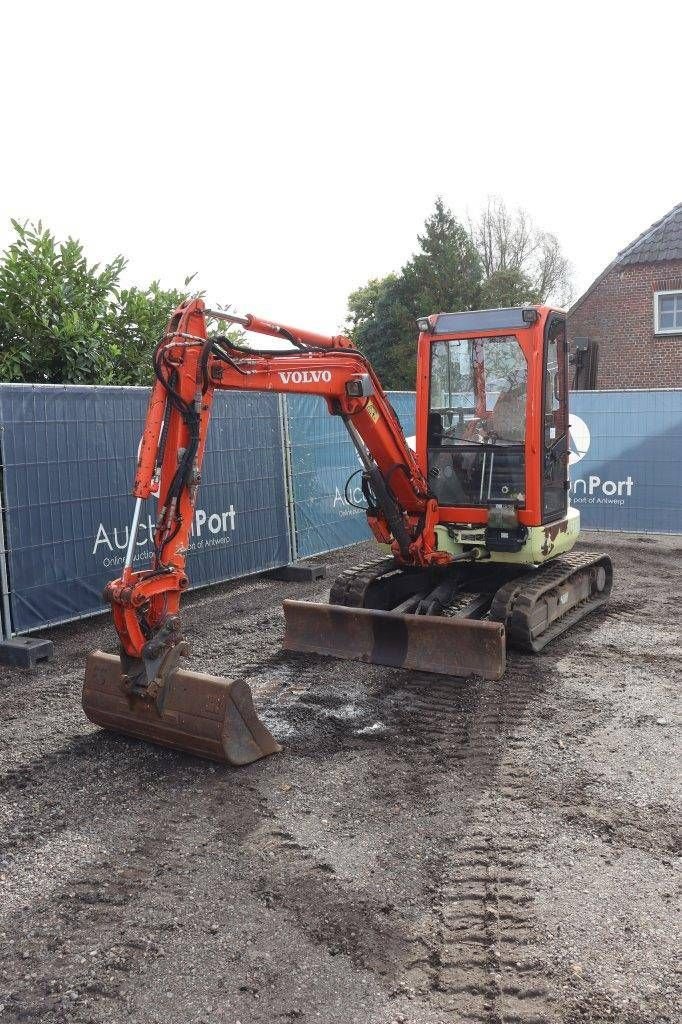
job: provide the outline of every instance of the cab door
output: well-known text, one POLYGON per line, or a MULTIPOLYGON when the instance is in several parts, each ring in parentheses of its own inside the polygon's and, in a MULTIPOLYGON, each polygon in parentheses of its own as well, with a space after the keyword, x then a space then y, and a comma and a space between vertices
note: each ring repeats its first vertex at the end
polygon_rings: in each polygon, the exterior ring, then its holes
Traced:
POLYGON ((566 516, 568 504, 568 406, 566 324, 564 316, 551 313, 545 326, 543 387, 542 456, 542 523, 548 523, 566 516))

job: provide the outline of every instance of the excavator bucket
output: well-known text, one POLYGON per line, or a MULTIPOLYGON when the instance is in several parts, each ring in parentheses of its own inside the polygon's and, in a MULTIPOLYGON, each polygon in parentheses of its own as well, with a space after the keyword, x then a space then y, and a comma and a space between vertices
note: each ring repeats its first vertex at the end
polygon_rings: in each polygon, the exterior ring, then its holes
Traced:
POLYGON ((249 687, 245 682, 177 669, 169 673, 155 701, 124 692, 120 657, 97 650, 88 655, 82 701, 86 716, 94 723, 106 729, 234 766, 245 765, 282 749, 257 716, 249 687))
POLYGON ((460 677, 476 674, 488 679, 499 679, 504 673, 506 661, 505 630, 501 623, 477 620, 412 614, 292 600, 284 600, 286 627, 284 646, 287 650, 316 653, 335 657, 460 677))

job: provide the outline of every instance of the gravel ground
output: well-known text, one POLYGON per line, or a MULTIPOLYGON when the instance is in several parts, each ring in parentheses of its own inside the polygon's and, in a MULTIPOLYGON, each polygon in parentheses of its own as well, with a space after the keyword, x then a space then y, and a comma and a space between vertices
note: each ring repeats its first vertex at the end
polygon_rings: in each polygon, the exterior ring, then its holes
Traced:
MULTIPOLYGON (((680 661, 680 538, 592 536, 585 543, 613 554, 617 580, 611 604, 535 657, 512 653, 503 681, 459 680, 281 652, 283 596, 326 597, 320 584, 284 584, 258 577, 197 593, 186 603, 185 620, 193 651, 187 667, 248 679, 263 717, 285 744, 284 753, 238 771, 101 732, 84 720, 79 701, 85 655, 93 646, 116 647, 110 622, 100 618, 50 631, 57 655, 35 672, 0 670, 0 940, 0 1016, 5 1022, 287 1022, 439 1024, 462 1021, 648 1024, 678 1021, 676 883, 679 758, 674 729, 680 661)), ((368 545, 325 557, 332 573, 367 556, 368 545)))

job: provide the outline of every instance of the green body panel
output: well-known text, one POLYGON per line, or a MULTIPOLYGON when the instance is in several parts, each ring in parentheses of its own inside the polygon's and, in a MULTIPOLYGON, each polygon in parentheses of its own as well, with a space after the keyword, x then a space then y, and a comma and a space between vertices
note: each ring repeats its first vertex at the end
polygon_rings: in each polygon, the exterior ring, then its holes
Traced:
MULTIPOLYGON (((580 514, 578 510, 569 506, 567 515, 551 524, 528 528, 528 536, 522 549, 517 552, 485 552, 485 527, 462 528, 440 525, 435 528, 437 549, 456 556, 477 547, 486 556, 485 561, 522 565, 537 565, 570 551, 578 539, 580 531, 580 514)), ((387 556, 392 554, 390 544, 378 544, 379 551, 387 556)))
MULTIPOLYGON (((539 564, 571 550, 578 538, 580 530, 580 512, 576 509, 569 507, 567 516, 548 525, 528 528, 528 536, 522 549, 517 552, 507 552, 491 551, 486 561, 524 565, 539 564)), ((483 527, 461 529, 440 525, 435 528, 438 550, 446 551, 453 555, 459 555, 475 546, 485 552, 485 531, 483 527)))

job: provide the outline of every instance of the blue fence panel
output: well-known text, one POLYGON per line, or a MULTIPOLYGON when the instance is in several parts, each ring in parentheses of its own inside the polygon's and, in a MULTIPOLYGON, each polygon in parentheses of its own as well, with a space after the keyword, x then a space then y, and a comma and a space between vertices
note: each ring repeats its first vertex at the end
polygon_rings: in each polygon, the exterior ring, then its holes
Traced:
MULTIPOLYGON (((148 393, 144 388, 2 385, 0 389, 6 540, 9 551, 10 598, 14 631, 22 632, 101 610, 103 586, 122 571, 133 505, 130 492, 148 393)), ((278 396, 220 393, 215 396, 187 569, 193 586, 220 581, 286 564, 290 556, 278 396)), ((134 566, 141 568, 148 564, 150 530, 156 502, 148 502, 140 529, 134 566)))
MULTIPOLYGON (((682 447, 682 390, 658 391, 609 391, 575 392, 571 394, 571 454, 572 502, 580 510, 583 528, 619 531, 682 533, 682 483, 675 469, 682 447)), ((369 538, 364 513, 348 504, 343 491, 349 475, 361 466, 342 423, 328 415, 322 399, 305 396, 288 397, 293 491, 298 555, 303 558, 369 538)), ((395 392, 389 394, 407 435, 415 434, 415 393, 395 392)), ((362 505, 362 498, 357 479, 349 490, 351 499, 362 505)))
POLYGON ((581 523, 584 528, 618 531, 676 533, 682 532, 682 479, 679 468, 682 451, 682 390, 577 391, 570 396, 571 424, 571 501, 581 514, 581 523))
MULTIPOLYGON (((121 573, 133 503, 129 493, 147 399, 147 389, 0 385, 5 522, 13 628, 20 632, 99 611, 104 583, 121 573)), ((216 582, 282 565, 290 558, 286 491, 278 396, 242 393, 216 393, 188 564, 193 586, 216 582)), ((682 445, 682 390, 579 392, 571 394, 571 457, 572 499, 588 529, 682 533, 682 485, 677 468, 682 445)), ((345 500, 345 481, 361 465, 339 418, 329 416, 322 398, 291 395, 286 402, 297 553, 302 558, 351 544, 369 536, 364 513, 345 500)), ((415 433, 415 393, 388 393, 408 437, 415 433)), ((151 502, 139 533, 136 566, 148 564, 151 502)), ((350 486, 351 501, 363 504, 358 478, 350 486)))
MULTIPOLYGON (((365 540, 371 535, 367 525, 365 513, 346 500, 346 483, 350 475, 361 468, 358 456, 341 420, 329 414, 324 400, 318 396, 294 395, 287 397, 291 470, 291 485, 293 498, 297 553, 299 557, 308 557, 365 540)), ((415 394, 411 392, 388 392, 389 397, 407 436, 415 434, 415 394)), ((359 471, 348 487, 348 496, 354 504, 364 505, 364 499, 359 488, 359 471)))

